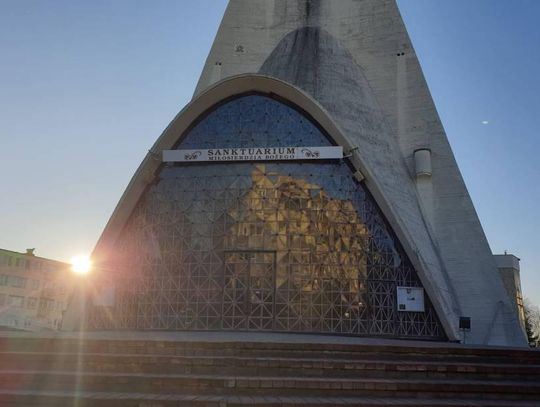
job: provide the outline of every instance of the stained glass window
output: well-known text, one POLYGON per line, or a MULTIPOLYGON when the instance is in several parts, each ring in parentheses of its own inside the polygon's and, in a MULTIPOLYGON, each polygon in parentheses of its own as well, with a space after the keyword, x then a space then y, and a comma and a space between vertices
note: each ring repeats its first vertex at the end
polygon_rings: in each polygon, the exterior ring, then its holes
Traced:
MULTIPOLYGON (((366 189, 354 179, 351 169, 345 160, 321 161, 312 162, 275 162, 199 163, 164 165, 155 180, 142 197, 118 241, 111 267, 115 271, 116 305, 110 309, 94 308, 89 323, 95 329, 238 330, 301 332, 436 339, 444 338, 444 332, 429 299, 424 313, 398 312, 396 304, 396 286, 422 287, 414 269, 374 200, 366 189)), ((285 102, 257 94, 250 94, 227 101, 212 109, 191 128, 175 148, 196 149, 246 147, 331 146, 329 138, 309 117, 285 102)))

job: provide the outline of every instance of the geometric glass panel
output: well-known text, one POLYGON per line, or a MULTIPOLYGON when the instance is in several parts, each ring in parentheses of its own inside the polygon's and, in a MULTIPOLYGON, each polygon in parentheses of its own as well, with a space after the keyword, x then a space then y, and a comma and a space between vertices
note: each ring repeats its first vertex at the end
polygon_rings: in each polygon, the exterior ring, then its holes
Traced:
MULTIPOLYGON (((306 162, 231 162, 164 165, 141 198, 116 244, 114 257, 108 266, 116 289, 115 305, 109 308, 91 307, 87 324, 90 329, 279 331, 441 340, 446 336, 427 293, 424 313, 399 312, 397 308, 397 286, 422 287, 421 281, 369 191, 354 179, 352 171, 345 160, 306 162)), ((257 94, 248 94, 219 105, 205 114, 178 143, 177 149, 195 149, 251 147, 332 146, 329 137, 306 115, 283 101, 257 94)))

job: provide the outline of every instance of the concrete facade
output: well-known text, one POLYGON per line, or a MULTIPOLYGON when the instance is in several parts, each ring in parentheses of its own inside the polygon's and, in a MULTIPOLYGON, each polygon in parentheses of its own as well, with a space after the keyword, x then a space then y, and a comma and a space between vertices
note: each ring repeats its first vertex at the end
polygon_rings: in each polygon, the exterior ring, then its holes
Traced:
POLYGON ((424 268, 424 283, 444 299, 440 309, 452 307, 448 323, 455 328, 458 315, 471 317, 474 324, 469 341, 486 344, 523 345, 525 341, 511 303, 500 279, 488 243, 461 175, 430 94, 412 45, 394 0, 335 1, 313 0, 231 0, 197 87, 196 96, 218 81, 239 74, 260 73, 282 79, 299 87, 316 100, 327 110, 352 144, 359 147, 358 153, 368 167, 367 185, 378 184, 387 202, 380 205, 391 207, 408 235, 412 246, 424 268), (417 184, 414 165, 414 152, 418 149, 431 149, 433 172, 427 181, 423 179, 417 184))
POLYGON ((231 0, 200 79, 192 103, 179 114, 156 143, 135 175, 105 230, 96 249, 96 257, 105 259, 139 199, 153 179, 160 165, 159 153, 175 145, 193 122, 208 108, 226 98, 249 91, 255 91, 278 95, 291 101, 314 117, 330 136, 350 154, 350 160, 381 208, 408 254, 433 302, 450 340, 459 340, 458 320, 460 316, 472 317, 472 331, 467 336, 467 343, 512 346, 524 346, 526 342, 513 305, 497 272, 497 267, 432 100, 418 61, 394 0, 231 0), (415 153, 423 150, 421 162, 415 153))
POLYGON ((31 331, 55 331, 60 329, 64 312, 72 292, 73 284, 70 268, 68 264, 35 256, 32 249, 22 253, 0 249, 0 329, 9 329, 31 331))

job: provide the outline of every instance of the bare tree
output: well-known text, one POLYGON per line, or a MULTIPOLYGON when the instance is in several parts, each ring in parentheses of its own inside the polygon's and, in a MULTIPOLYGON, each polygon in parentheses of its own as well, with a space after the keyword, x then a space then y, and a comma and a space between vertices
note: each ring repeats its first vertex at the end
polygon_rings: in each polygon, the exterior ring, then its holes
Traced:
POLYGON ((532 346, 536 347, 540 347, 540 308, 527 299, 525 302, 525 325, 529 343, 532 346))

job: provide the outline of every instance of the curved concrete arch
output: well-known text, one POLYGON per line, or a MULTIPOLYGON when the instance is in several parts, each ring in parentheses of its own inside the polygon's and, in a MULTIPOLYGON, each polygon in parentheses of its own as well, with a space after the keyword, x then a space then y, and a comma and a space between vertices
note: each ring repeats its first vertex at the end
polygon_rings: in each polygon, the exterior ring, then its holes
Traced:
POLYGON ((328 134, 335 143, 344 147, 345 152, 350 152, 348 160, 365 178, 364 182, 382 210, 416 269, 435 307, 441 321, 450 340, 456 340, 459 335, 454 322, 457 318, 455 311, 456 307, 448 296, 440 295, 441 292, 450 292, 451 288, 445 285, 445 280, 441 278, 433 278, 415 243, 400 220, 400 216, 385 196, 383 188, 357 151, 356 147, 320 103, 301 89, 287 82, 266 75, 246 74, 228 78, 217 83, 198 96, 180 112, 165 130, 153 146, 136 172, 119 202, 98 242, 94 251, 94 260, 99 263, 107 260, 109 250, 113 250, 115 243, 139 200, 149 186, 155 179, 157 173, 162 166, 161 155, 163 150, 171 149, 186 136, 192 125, 206 112, 217 104, 232 97, 251 92, 277 96, 288 101, 304 111, 328 134))

